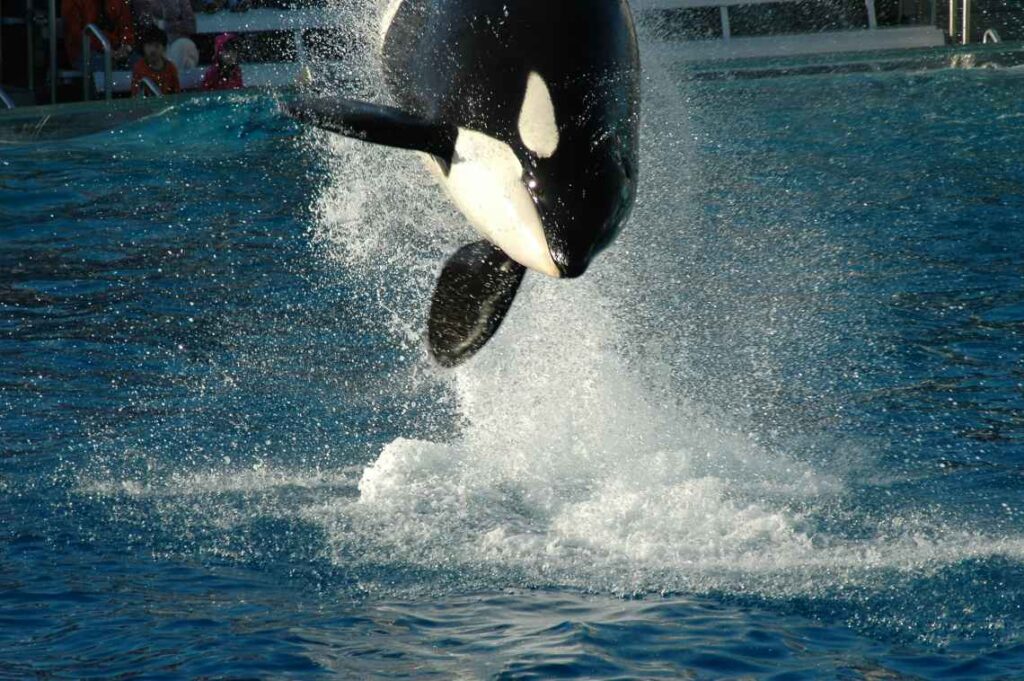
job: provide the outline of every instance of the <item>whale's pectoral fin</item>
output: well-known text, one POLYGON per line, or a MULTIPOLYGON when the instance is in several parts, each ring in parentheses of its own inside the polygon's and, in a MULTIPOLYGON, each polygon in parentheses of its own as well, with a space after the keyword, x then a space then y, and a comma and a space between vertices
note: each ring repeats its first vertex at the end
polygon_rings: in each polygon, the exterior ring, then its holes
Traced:
POLYGON ((454 367, 468 359, 487 343, 499 328, 511 305, 525 273, 525 268, 507 256, 503 251, 486 241, 480 241, 461 248, 446 263, 437 284, 431 305, 428 332, 430 350, 437 362, 446 367, 454 367))
POLYGON ((339 134, 377 144, 419 151, 434 155, 450 165, 458 132, 456 127, 407 113, 396 108, 341 98, 308 95, 283 104, 284 111, 299 121, 339 134))

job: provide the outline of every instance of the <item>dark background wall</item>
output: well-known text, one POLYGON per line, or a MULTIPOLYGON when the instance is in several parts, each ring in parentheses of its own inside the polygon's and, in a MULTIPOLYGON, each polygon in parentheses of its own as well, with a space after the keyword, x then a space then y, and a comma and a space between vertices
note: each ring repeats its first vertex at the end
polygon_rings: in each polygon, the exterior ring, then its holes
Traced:
MULTIPOLYGON (((863 0, 803 0, 798 2, 731 7, 729 11, 731 29, 733 36, 754 35, 767 35, 849 29, 867 27, 867 13, 863 0)), ((643 21, 658 31, 662 31, 675 37, 692 39, 721 37, 721 23, 718 8, 650 11, 644 14, 643 21)), ((899 0, 888 0, 893 4, 899 0)))
MULTIPOLYGON (((985 30, 991 28, 996 29, 1004 41, 1015 41, 1024 40, 1024 0, 974 0, 972 36, 973 41, 980 41, 985 30)), ((948 13, 948 1, 944 10, 948 13)), ((948 17, 947 13, 942 16, 948 17)))

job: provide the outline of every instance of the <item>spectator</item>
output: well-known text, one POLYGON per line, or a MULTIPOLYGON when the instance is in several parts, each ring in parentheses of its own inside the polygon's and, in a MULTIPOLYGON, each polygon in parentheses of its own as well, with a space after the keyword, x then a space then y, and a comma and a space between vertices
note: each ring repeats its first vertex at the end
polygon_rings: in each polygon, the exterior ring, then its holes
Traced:
POLYGON ((179 38, 168 46, 166 56, 175 65, 178 70, 180 75, 182 71, 192 69, 198 66, 199 60, 199 54, 198 49, 193 41, 188 38, 179 38))
POLYGON ((165 31, 168 37, 168 43, 172 44, 180 38, 188 38, 196 33, 196 18, 190 2, 186 0, 132 0, 133 11, 136 21, 136 26, 141 27, 152 24, 165 31))
POLYGON ((203 90, 224 90, 239 89, 244 87, 238 52, 238 35, 226 33, 218 36, 215 40, 215 49, 213 63, 204 74, 201 85, 203 90))
MULTIPOLYGON (((123 61, 131 54, 135 39, 131 12, 127 0, 62 0, 61 11, 64 24, 64 37, 65 49, 69 62, 74 68, 83 69, 82 58, 82 43, 83 31, 88 24, 96 24, 108 38, 111 43, 114 61, 123 61)), ((99 58, 98 63, 102 63, 102 46, 93 36, 92 43, 94 59, 99 58)))
POLYGON ((155 26, 149 26, 144 29, 140 40, 143 50, 143 58, 136 63, 132 73, 132 96, 139 95, 143 90, 142 80, 148 77, 155 83, 162 93, 166 95, 180 92, 180 86, 177 69, 165 56, 167 41, 167 35, 163 30, 155 26))
POLYGON ((190 0, 131 0, 136 22, 137 32, 141 34, 141 27, 152 24, 168 33, 168 47, 166 51, 166 57, 175 64, 180 74, 182 70, 193 68, 198 65, 198 49, 190 37, 196 32, 196 18, 190 0))

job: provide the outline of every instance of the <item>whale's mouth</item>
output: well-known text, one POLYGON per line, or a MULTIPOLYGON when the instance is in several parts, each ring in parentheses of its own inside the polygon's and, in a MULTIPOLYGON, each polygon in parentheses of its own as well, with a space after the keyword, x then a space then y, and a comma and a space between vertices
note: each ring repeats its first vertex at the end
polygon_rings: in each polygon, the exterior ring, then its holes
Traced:
POLYGON ((560 278, 571 279, 577 278, 585 274, 590 264, 592 249, 588 248, 581 250, 574 251, 560 246, 552 246, 550 249, 552 259, 557 267, 560 278))

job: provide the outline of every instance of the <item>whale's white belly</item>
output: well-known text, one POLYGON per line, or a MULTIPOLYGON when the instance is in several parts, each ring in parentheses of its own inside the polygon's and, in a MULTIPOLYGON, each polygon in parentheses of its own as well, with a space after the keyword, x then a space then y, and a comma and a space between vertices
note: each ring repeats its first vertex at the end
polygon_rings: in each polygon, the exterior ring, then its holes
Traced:
POLYGON ((456 206, 482 236, 501 249, 511 258, 527 268, 552 277, 560 277, 559 271, 551 257, 541 220, 536 205, 523 183, 523 168, 512 149, 506 144, 480 132, 460 128, 452 164, 446 176, 434 157, 426 156, 427 163, 456 206))

